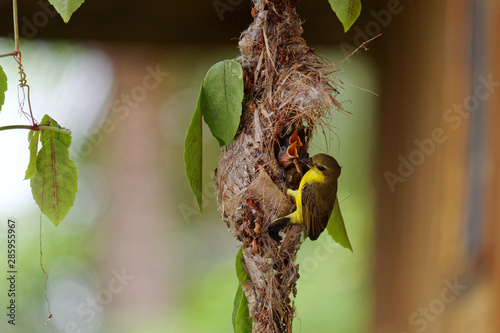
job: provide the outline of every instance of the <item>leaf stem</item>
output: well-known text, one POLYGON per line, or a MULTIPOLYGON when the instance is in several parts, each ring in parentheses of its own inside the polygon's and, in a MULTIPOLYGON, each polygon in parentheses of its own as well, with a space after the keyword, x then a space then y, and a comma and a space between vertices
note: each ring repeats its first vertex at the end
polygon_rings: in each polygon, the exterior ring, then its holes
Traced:
MULTIPOLYGON (((71 135, 71 131, 67 129, 55 127, 49 126, 32 126, 39 129, 40 130, 47 130, 61 133, 71 135)), ((35 128, 34 130, 36 130, 35 128)))
POLYGON ((66 134, 71 135, 71 131, 67 130, 67 129, 49 126, 31 125, 8 125, 10 126, 6 126, 0 127, 0 131, 6 130, 17 129, 25 129, 37 131, 41 130, 45 130, 57 132, 66 134))
POLYGON ((27 129, 31 130, 33 129, 32 127, 34 126, 30 125, 8 125, 10 126, 6 126, 0 127, 0 131, 6 130, 17 129, 27 129))

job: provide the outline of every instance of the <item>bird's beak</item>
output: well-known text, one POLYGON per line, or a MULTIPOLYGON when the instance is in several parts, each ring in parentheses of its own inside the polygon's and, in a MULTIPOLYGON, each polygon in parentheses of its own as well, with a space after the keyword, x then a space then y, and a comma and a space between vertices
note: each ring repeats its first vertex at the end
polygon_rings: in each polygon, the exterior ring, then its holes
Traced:
POLYGON ((306 164, 308 167, 313 168, 312 158, 308 157, 310 158, 306 158, 296 157, 298 158, 293 158, 293 160, 297 160, 300 164, 300 162, 306 164))
POLYGON ((298 147, 302 147, 303 145, 298 134, 298 128, 292 135, 289 140, 289 144, 296 143, 297 148, 298 147))

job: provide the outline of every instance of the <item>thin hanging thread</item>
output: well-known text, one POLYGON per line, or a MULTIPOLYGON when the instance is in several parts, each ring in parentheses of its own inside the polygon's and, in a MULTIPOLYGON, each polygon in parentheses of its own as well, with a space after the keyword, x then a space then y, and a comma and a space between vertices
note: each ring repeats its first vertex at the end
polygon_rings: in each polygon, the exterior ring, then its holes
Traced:
POLYGON ((43 290, 44 288, 44 297, 46 301, 47 305, 48 317, 45 322, 45 325, 52 317, 51 309, 50 307, 50 303, 47 296, 47 285, 48 275, 45 270, 43 264, 43 260, 42 239, 42 214, 40 211, 40 239, 39 237, 40 243, 40 265, 42 272, 44 285, 43 290))

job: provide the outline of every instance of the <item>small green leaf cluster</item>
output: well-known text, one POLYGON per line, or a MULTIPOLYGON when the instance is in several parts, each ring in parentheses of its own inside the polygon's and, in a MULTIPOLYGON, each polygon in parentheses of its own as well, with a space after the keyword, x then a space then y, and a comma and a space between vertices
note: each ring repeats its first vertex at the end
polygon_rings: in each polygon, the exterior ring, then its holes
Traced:
MULTIPOLYGON (((361 10, 361 0, 328 0, 333 10, 344 27, 344 31, 347 32, 357 19, 359 17, 361 10)), ((85 0, 48 0, 50 2, 61 16, 65 23, 68 23, 73 13, 83 4, 85 0)))
POLYGON ((239 126, 242 109, 242 102, 244 94, 243 75, 243 71, 241 66, 236 60, 225 60, 215 64, 209 69, 203 82, 202 82, 195 112, 193 116, 186 136, 184 148, 184 160, 187 177, 201 212, 202 212, 202 116, 208 126, 212 134, 218 141, 220 145, 229 145, 235 136, 239 126))
MULTIPOLYGON (((40 208, 43 214, 47 216, 56 226, 63 220, 73 205, 75 200, 78 189, 78 172, 75 164, 69 157, 69 148, 71 144, 71 136, 68 134, 46 129, 48 130, 31 130, 28 135, 30 155, 30 159, 25 175, 25 179, 31 179, 31 186, 33 198, 40 208), (40 141, 42 148, 38 152, 38 145, 40 141)), ((58 123, 49 116, 45 115, 42 120, 41 126, 53 127, 59 129, 61 128, 58 123)))

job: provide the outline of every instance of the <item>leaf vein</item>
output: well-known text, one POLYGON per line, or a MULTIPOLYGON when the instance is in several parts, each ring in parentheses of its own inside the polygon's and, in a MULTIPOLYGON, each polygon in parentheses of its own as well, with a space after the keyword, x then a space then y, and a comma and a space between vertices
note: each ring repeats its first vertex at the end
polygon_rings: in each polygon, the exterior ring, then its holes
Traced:
POLYGON ((57 176, 57 172, 56 163, 57 163, 53 136, 51 131, 50 133, 51 155, 51 166, 52 170, 53 186, 52 184, 53 190, 54 204, 55 214, 57 218, 59 216, 58 207, 59 202, 58 201, 58 191, 57 176))

